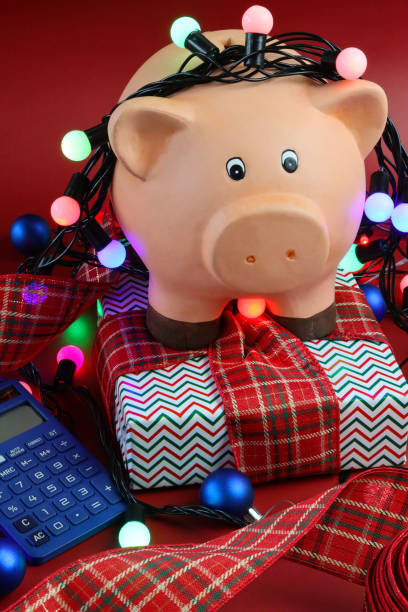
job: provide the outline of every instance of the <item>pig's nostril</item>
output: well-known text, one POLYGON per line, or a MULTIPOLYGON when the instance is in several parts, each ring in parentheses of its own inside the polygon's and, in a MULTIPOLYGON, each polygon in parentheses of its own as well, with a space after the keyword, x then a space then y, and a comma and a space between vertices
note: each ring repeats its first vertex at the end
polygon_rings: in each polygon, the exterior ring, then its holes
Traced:
POLYGON ((286 258, 291 261, 292 261, 296 258, 296 254, 294 249, 289 249, 286 253, 286 258))
POLYGON ((246 259, 246 262, 250 264, 251 264, 255 263, 256 259, 255 256, 251 255, 248 255, 246 259))

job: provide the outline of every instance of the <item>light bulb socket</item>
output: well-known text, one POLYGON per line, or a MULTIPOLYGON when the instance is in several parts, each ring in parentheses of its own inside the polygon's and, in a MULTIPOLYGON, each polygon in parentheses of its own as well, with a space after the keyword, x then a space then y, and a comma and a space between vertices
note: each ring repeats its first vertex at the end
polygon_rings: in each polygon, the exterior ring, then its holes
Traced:
POLYGON ((108 142, 107 121, 104 121, 98 125, 90 128, 84 131, 90 143, 92 150, 108 142))
POLYGON ((143 506, 139 503, 133 503, 129 504, 125 512, 124 522, 134 521, 138 522, 145 523, 145 511, 143 506))
POLYGON ((370 181, 369 192, 369 196, 376 192, 388 194, 389 183, 389 179, 388 175, 386 171, 380 169, 371 174, 370 181))
POLYGON ((400 203, 408 203, 408 179, 407 177, 403 177, 400 182, 399 189, 399 198, 398 198, 400 203))
POLYGON ((68 196, 74 199, 78 202, 81 203, 88 192, 90 185, 90 181, 88 177, 79 172, 73 174, 67 187, 64 192, 64 196, 68 196))
POLYGON ((387 245, 384 239, 379 239, 370 242, 366 245, 357 244, 355 254, 358 259, 362 264, 379 258, 383 256, 387 249, 387 245))
POLYGON ((262 67, 264 64, 264 56, 266 40, 266 34, 263 34, 247 32, 245 40, 245 55, 253 54, 245 60, 245 65, 248 67, 262 67))
POLYGON ((324 74, 329 74, 333 72, 337 73, 336 68, 336 60, 340 52, 341 51, 335 51, 331 50, 323 53, 320 60, 321 70, 324 74))
POLYGON ((81 228, 84 235, 89 242, 93 245, 97 252, 101 251, 104 248, 111 242, 111 239, 105 231, 94 218, 88 218, 84 223, 81 228))
POLYGON ((219 53, 219 48, 214 45, 208 38, 204 36, 200 30, 193 30, 186 38, 184 44, 185 48, 189 50, 194 53, 198 53, 203 54, 210 57, 216 57, 219 53))
POLYGON ((58 364, 57 370, 54 379, 54 386, 59 387, 72 384, 73 378, 76 370, 76 366, 75 362, 70 359, 62 359, 58 364))

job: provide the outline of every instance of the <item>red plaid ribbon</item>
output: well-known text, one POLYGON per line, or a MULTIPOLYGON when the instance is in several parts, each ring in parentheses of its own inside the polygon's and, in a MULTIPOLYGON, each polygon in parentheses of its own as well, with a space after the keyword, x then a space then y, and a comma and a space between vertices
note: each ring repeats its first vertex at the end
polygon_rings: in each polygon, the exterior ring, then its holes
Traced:
MULTIPOLYGON (((401 468, 376 468, 356 476, 345 484, 332 488, 313 498, 286 509, 274 517, 265 517, 249 526, 203 544, 171 546, 153 546, 146 548, 107 551, 66 566, 43 581, 11 607, 7 612, 38 611, 56 612, 62 609, 72 612, 80 609, 105 611, 134 610, 188 611, 192 610, 213 611, 218 609, 283 556, 310 564, 357 583, 364 583, 370 564, 383 548, 406 528, 408 523, 408 500, 407 471, 401 468)), ((370 612, 393 612, 406 609, 385 600, 381 608, 367 607, 370 612)))
MULTIPOLYGON (((154 340, 146 329, 144 312, 134 311, 108 317, 100 324, 94 348, 94 355, 99 379, 109 415, 113 411, 115 382, 120 375, 173 366, 193 357, 208 355, 212 374, 222 399, 232 448, 238 469, 249 475, 254 482, 318 473, 338 472, 339 468, 339 412, 338 401, 327 375, 302 341, 274 321, 268 313, 254 320, 248 319, 233 311, 231 304, 224 312, 219 339, 206 350, 184 351, 168 349, 154 340)), ((358 339, 386 342, 377 322, 359 290, 352 287, 342 287, 336 291, 337 326, 330 338, 343 340, 358 339)))

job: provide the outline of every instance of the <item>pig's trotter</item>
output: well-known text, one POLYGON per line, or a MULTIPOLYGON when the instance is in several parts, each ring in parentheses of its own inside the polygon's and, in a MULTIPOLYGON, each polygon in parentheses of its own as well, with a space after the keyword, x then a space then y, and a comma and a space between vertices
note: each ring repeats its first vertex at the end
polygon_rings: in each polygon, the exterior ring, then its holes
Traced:
POLYGON ((197 323, 178 321, 167 317, 159 313, 149 304, 147 309, 146 318, 146 322, 148 329, 154 338, 165 346, 171 348, 179 350, 192 350, 202 348, 207 346, 216 340, 219 332, 221 318, 210 321, 198 322, 197 323))
POLYGON ((305 341, 321 338, 326 336, 334 330, 336 323, 336 308, 334 302, 332 305, 320 312, 308 318, 302 318, 288 317, 272 315, 276 321, 302 340, 305 341))

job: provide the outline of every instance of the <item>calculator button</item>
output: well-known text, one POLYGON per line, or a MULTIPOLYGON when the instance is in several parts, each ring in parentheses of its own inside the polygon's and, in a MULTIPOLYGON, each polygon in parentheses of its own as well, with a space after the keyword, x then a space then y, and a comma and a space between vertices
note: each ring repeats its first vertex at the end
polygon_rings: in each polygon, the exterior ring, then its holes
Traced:
POLYGON ((86 508, 93 514, 96 514, 107 508, 107 506, 105 502, 100 498, 94 498, 93 500, 85 504, 86 508))
POLYGON ((26 447, 31 450, 31 449, 35 448, 40 445, 44 443, 44 438, 43 440, 42 436, 37 436, 37 437, 33 439, 26 443, 26 447))
POLYGON ((23 517, 14 522, 13 524, 20 533, 25 533, 38 526, 38 524, 36 520, 31 516, 27 515, 23 517))
POLYGON ((73 495, 80 501, 81 501, 90 497, 94 494, 94 492, 93 488, 88 485, 84 486, 84 485, 81 486, 76 488, 72 490, 73 495))
POLYGON ((57 535, 61 534, 68 530, 69 526, 67 522, 64 518, 58 517, 57 518, 50 522, 46 524, 47 529, 52 533, 52 534, 57 535))
POLYGON ((20 499, 26 507, 31 508, 36 506, 42 502, 44 498, 37 493, 29 493, 22 495, 20 499))
POLYGON ((24 492, 30 489, 32 486, 31 484, 25 476, 20 476, 19 478, 14 480, 10 482, 9 483, 8 485, 12 492, 19 494, 19 493, 24 492))
POLYGON ((21 459, 20 459, 16 461, 16 463, 21 470, 25 471, 34 467, 39 464, 38 463, 33 457, 29 457, 21 459))
POLYGON ((49 541, 49 536, 42 530, 38 530, 28 536, 27 539, 30 543, 37 547, 42 545, 49 541))
POLYGON ((74 525, 80 524, 81 523, 85 521, 89 516, 85 510, 81 508, 77 508, 79 509, 72 510, 66 514, 67 517, 70 522, 74 525))
POLYGON ((53 503, 58 510, 64 510, 69 508, 73 506, 75 503, 71 496, 69 495, 63 495, 65 496, 61 496, 58 498, 53 500, 53 503))
POLYGON ((65 451, 70 449, 75 446, 74 442, 71 440, 67 438, 60 438, 60 439, 54 442, 53 443, 54 447, 59 451, 65 451))
POLYGON ((65 457, 72 465, 75 465, 80 463, 87 459, 87 456, 82 452, 78 449, 73 449, 73 450, 66 454, 65 457))
POLYGON ((28 472, 28 476, 33 483, 35 484, 39 484, 49 479, 50 477, 48 470, 46 468, 40 467, 40 468, 32 470, 33 471, 28 472))
POLYGON ((92 476, 96 474, 100 471, 98 466, 94 463, 90 463, 82 465, 78 469, 79 473, 84 477, 88 477, 92 476))
POLYGON ((39 521, 45 521, 51 518, 56 515, 56 511, 55 510, 52 506, 48 504, 45 504, 33 511, 34 514, 39 521))
POLYGON ((9 518, 14 518, 14 516, 17 516, 23 512, 23 507, 13 502, 8 503, 10 504, 5 504, 1 506, 1 510, 6 517, 9 518))
POLYGON ((44 434, 44 435, 47 440, 51 440, 56 438, 62 435, 62 431, 59 430, 55 428, 53 428, 44 434))
POLYGON ((24 447, 20 446, 17 446, 12 449, 8 451, 7 452, 8 457, 11 459, 13 459, 17 457, 26 452, 24 447))
POLYGON ((13 466, 9 466, 0 470, 0 479, 4 481, 6 481, 11 479, 19 474, 18 470, 13 466))
POLYGON ((119 495, 110 479, 105 476, 102 474, 91 480, 91 483, 95 488, 110 504, 114 504, 122 500, 121 496, 119 495))
POLYGON ((57 453, 56 453, 55 449, 50 446, 44 446, 44 447, 34 452, 34 454, 41 462, 46 461, 51 458, 56 456, 57 453))
POLYGON ((59 479, 63 485, 67 487, 71 487, 75 485, 75 484, 79 484, 82 480, 75 472, 70 472, 59 478, 59 479))
POLYGON ((57 494, 62 492, 64 490, 63 489, 57 482, 53 481, 52 482, 45 484, 40 487, 40 489, 45 496, 48 497, 52 497, 57 494))
POLYGON ((11 497, 9 493, 6 489, 0 488, 0 503, 6 502, 7 501, 11 499, 11 497))
POLYGON ((6 457, 3 457, 5 456, 0 454, 0 464, 4 463, 7 460, 6 457))
POLYGON ((62 459, 58 459, 51 462, 47 463, 47 466, 52 473, 54 474, 58 474, 63 472, 68 469, 69 465, 62 459))

